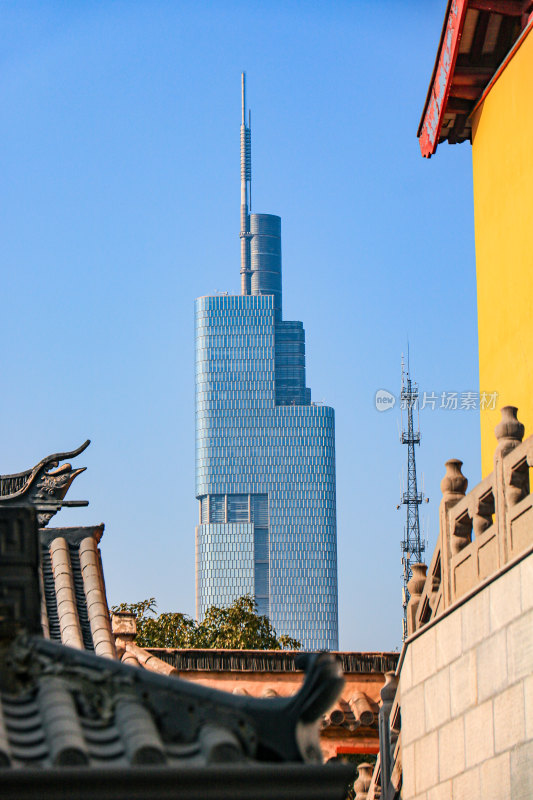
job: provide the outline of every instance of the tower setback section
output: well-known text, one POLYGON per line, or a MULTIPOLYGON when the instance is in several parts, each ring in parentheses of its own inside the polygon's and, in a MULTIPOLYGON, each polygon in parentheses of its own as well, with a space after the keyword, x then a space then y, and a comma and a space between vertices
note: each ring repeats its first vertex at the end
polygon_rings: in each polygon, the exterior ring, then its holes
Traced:
MULTIPOLYGON (((281 219, 273 215, 248 213, 248 191, 242 191, 241 217, 241 296, 218 295, 197 298, 195 313, 196 355, 196 494, 200 505, 199 523, 196 529, 196 612, 200 619, 211 605, 225 606, 244 593, 254 596, 259 612, 268 615, 278 634, 287 634, 301 641, 306 649, 338 649, 335 447, 334 409, 311 403, 311 394, 305 383, 305 333, 301 322, 282 320, 281 251, 281 219)), ((242 123, 241 140, 247 143, 243 157, 250 153, 249 129, 242 123)), ((252 175, 245 162, 240 176, 252 175)))

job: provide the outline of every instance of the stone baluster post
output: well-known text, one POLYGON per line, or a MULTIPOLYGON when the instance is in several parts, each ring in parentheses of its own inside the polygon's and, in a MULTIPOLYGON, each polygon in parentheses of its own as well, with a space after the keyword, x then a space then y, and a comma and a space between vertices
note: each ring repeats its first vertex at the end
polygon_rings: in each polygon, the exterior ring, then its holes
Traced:
POLYGON ((505 457, 521 444, 524 434, 524 425, 517 419, 517 408, 512 406, 506 406, 500 409, 502 417, 500 422, 495 428, 495 433, 498 443, 494 457, 494 482, 495 516, 498 526, 499 566, 503 565, 509 559, 510 545, 509 540, 510 536, 507 509, 524 497, 524 489, 519 480, 511 482, 514 477, 509 469, 505 468, 505 457))
POLYGON ((450 562, 459 542, 452 542, 452 534, 449 516, 450 510, 465 496, 468 483, 467 478, 462 474, 461 469, 463 462, 457 459, 451 459, 445 462, 446 473, 441 482, 441 489, 443 496, 440 504, 439 513, 440 528, 439 539, 441 554, 441 566, 443 593, 443 608, 450 606, 452 593, 450 562))
POLYGON ((434 574, 430 576, 430 580, 429 593, 430 598, 429 601, 432 612, 432 616, 434 616, 436 611, 437 603, 441 585, 441 578, 440 574, 434 574))
POLYGON ((391 772, 391 745, 390 722, 390 715, 398 684, 398 679, 394 671, 385 673, 385 683, 380 692, 382 703, 379 712, 378 722, 379 726, 380 759, 381 769, 381 794, 384 799, 387 795, 391 772))
POLYGON ((355 796, 355 800, 366 800, 372 777, 373 766, 366 762, 358 764, 358 777, 354 784, 355 796))
POLYGON ((477 538, 492 525, 492 515, 493 511, 490 507, 490 504, 478 497, 473 497, 469 505, 469 515, 471 516, 474 535, 477 538))
POLYGON ((407 632, 409 637, 416 629, 416 618, 421 596, 426 582, 427 565, 422 563, 411 564, 412 576, 407 585, 410 597, 407 608, 407 632))

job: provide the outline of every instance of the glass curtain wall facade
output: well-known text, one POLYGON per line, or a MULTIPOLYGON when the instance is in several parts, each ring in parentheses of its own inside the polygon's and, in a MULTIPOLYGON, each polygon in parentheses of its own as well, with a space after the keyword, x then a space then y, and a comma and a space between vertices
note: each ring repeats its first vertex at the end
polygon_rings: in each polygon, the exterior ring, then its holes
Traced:
POLYGON ((200 297, 196 302, 196 495, 199 501, 199 523, 196 529, 196 614, 201 619, 210 605, 226 605, 245 593, 255 597, 259 612, 268 615, 278 634, 287 634, 301 641, 306 649, 338 649, 336 515, 334 409, 311 403, 310 391, 305 385, 305 333, 301 322, 281 321, 281 273, 278 293, 261 293, 260 280, 255 295, 200 297))

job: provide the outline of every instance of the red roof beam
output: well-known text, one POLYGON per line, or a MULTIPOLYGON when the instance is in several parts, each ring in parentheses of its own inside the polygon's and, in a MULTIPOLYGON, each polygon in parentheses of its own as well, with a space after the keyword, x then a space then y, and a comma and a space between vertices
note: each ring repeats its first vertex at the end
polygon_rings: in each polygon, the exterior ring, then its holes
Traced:
POLYGON ((379 754, 379 745, 339 745, 336 749, 337 755, 354 754, 354 755, 361 754, 379 754))
POLYGON ((456 66, 454 71, 453 78, 454 83, 470 85, 474 80, 489 80, 494 74, 494 67, 472 66, 471 65, 465 66, 456 66))
POLYGON ((532 11, 533 3, 531 0, 470 0, 468 5, 470 9, 500 14, 506 16, 519 17, 532 11))
MULTIPOLYGON (((478 100, 482 93, 485 85, 477 86, 471 86, 459 85, 457 86, 453 85, 450 91, 449 98, 453 99, 457 98, 468 101, 474 102, 478 100)), ((449 103, 447 103, 445 111, 448 110, 449 103)))
POLYGON ((469 59, 471 63, 476 64, 481 56, 490 18, 490 14, 486 12, 479 12, 477 23, 474 33, 469 55, 469 59))
POLYGON ((446 108, 446 114, 449 114, 470 114, 472 107, 472 100, 477 98, 470 98, 454 97, 451 93, 446 108))

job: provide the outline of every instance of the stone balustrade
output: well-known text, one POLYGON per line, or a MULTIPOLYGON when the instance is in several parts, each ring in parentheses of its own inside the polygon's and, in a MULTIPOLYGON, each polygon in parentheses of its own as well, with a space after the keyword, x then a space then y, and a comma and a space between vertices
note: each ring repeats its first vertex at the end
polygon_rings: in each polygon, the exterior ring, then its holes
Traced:
POLYGON ((524 428, 517 418, 517 409, 509 406, 502 409, 502 418, 495 430, 497 440, 493 472, 470 491, 459 460, 448 460, 443 481, 438 540, 430 564, 413 564, 408 589, 410 596, 407 612, 408 633, 396 673, 387 673, 379 716, 380 754, 365 796, 366 800, 432 800, 437 797, 530 797, 532 728, 528 728, 528 683, 532 675, 533 586, 533 496, 530 490, 529 470, 533 465, 533 435, 523 442, 524 428))
POLYGON ((412 564, 413 575, 409 583, 408 628, 409 635, 450 606, 522 552, 533 540, 533 496, 530 491, 529 469, 533 466, 533 435, 523 442, 524 426, 518 420, 516 407, 508 406, 501 409, 502 418, 495 431, 498 442, 494 457, 494 471, 467 494, 468 481, 461 471, 462 462, 456 458, 446 462, 446 473, 441 483, 442 497, 439 511, 440 525, 438 541, 429 568, 422 564, 412 564))

